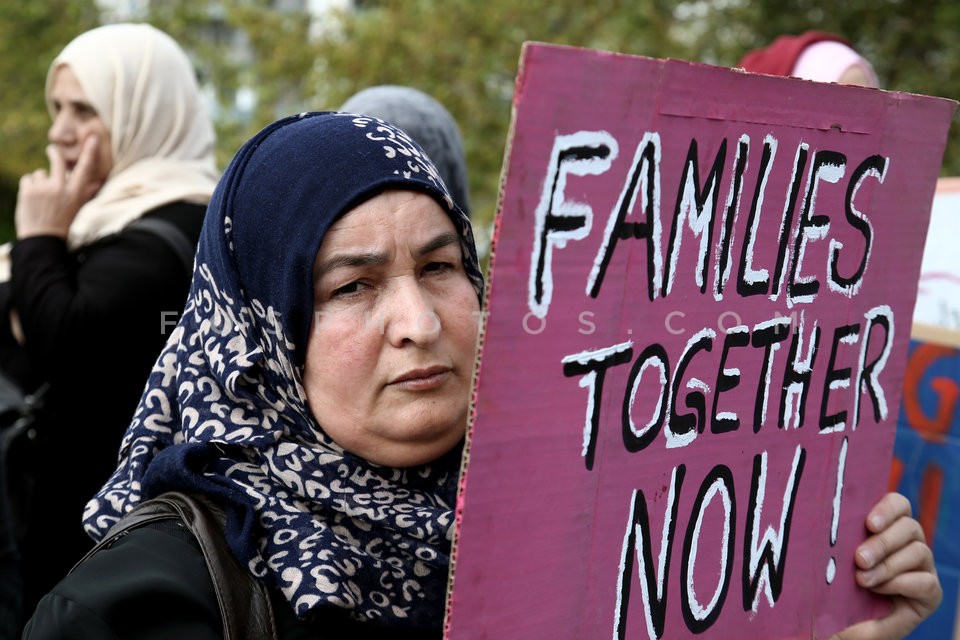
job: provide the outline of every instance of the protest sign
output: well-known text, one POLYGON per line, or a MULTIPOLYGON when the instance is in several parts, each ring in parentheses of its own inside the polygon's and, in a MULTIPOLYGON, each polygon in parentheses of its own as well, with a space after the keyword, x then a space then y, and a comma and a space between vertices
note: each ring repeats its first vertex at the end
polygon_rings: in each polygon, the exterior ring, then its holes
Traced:
POLYGON ((886 490, 923 240, 954 102, 935 98, 749 74, 724 68, 530 43, 522 54, 495 235, 475 403, 462 480, 446 635, 457 640, 473 638, 684 638, 709 631, 713 637, 820 638, 854 621, 883 612, 883 603, 854 585, 853 553, 865 536, 864 513, 886 490))
POLYGON ((935 326, 914 324, 906 368, 894 450, 891 485, 910 499, 915 515, 923 527, 927 541, 933 550, 938 574, 944 591, 943 605, 908 637, 912 640, 939 640, 952 637, 960 639, 960 618, 956 609, 960 601, 960 538, 956 533, 960 527, 960 331, 935 326))

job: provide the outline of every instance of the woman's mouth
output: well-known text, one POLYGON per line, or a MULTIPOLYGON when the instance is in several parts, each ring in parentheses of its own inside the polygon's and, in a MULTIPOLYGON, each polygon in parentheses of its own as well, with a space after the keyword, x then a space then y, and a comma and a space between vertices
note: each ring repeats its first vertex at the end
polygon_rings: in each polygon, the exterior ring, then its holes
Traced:
POLYGON ((433 389, 443 384, 452 373, 451 367, 438 365, 429 367, 410 370, 396 377, 389 382, 389 385, 405 390, 416 391, 420 391, 433 389))

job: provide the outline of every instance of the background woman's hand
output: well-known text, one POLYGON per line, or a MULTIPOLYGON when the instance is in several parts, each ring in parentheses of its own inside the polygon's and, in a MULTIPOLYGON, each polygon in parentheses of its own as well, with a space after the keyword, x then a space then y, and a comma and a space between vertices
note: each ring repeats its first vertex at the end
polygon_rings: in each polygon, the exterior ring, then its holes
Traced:
POLYGON ((50 165, 49 173, 41 168, 20 178, 15 215, 15 221, 18 238, 40 235, 54 235, 65 238, 71 224, 80 208, 95 195, 103 184, 94 178, 99 140, 96 136, 90 136, 85 140, 74 171, 68 173, 64 160, 53 145, 48 145, 46 150, 50 165))
POLYGON ((892 602, 891 612, 884 617, 858 623, 835 635, 831 640, 891 640, 903 638, 938 607, 943 596, 931 549, 927 544, 920 524, 912 517, 910 503, 902 494, 888 492, 867 515, 866 526, 872 535, 858 547, 855 560, 857 566, 856 579, 859 585, 876 593, 889 596, 892 602))

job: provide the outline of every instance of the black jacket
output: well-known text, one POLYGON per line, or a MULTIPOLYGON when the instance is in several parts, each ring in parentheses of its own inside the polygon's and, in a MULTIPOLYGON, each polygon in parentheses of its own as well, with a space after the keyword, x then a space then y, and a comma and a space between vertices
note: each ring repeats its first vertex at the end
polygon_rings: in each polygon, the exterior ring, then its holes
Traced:
MULTIPOLYGON (((10 459, 12 479, 34 481, 27 513, 20 513, 21 535, 27 613, 93 544, 80 527, 83 507, 114 471, 120 441, 137 405, 150 370, 184 306, 191 276, 175 249, 159 235, 134 226, 71 252, 61 238, 50 236, 31 237, 16 242, 11 253, 13 279, 0 285, 0 367, 27 392, 48 381, 50 387, 38 425, 36 445, 14 452, 10 459), (9 319, 10 306, 15 306, 27 340, 23 348, 12 337, 9 319)), ((205 209, 204 205, 177 203, 158 208, 143 217, 165 219, 181 230, 194 247, 199 236, 205 209)))
MULTIPOLYGON (((23 640, 214 640, 223 638, 220 609, 204 557, 194 537, 179 520, 165 520, 133 529, 82 563, 41 600, 23 635, 23 640)), ((351 620, 342 610, 323 606, 308 620, 298 621, 292 608, 279 592, 271 591, 277 640, 427 640, 442 637, 439 629, 428 631, 402 631, 372 626, 351 620)))

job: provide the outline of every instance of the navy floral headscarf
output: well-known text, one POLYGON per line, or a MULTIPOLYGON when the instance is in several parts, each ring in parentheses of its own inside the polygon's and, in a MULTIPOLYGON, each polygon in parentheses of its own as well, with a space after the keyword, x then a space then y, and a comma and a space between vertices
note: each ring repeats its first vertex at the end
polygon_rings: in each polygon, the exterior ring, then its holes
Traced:
POLYGON ((290 117, 268 126, 242 147, 222 177, 211 201, 198 247, 191 291, 182 317, 152 371, 139 406, 121 445, 119 468, 84 510, 84 527, 96 540, 139 502, 171 489, 201 492, 228 507, 227 538, 233 552, 261 581, 279 588, 301 618, 317 606, 332 605, 348 609, 354 617, 399 627, 437 626, 442 619, 460 459, 459 449, 425 466, 397 469, 375 465, 344 451, 323 432, 306 404, 302 373, 313 305, 312 266, 326 232, 342 214, 388 188, 424 191, 442 205, 461 234, 465 268, 480 297, 483 286, 468 218, 453 202, 434 165, 405 133, 379 119, 326 111, 290 117))

